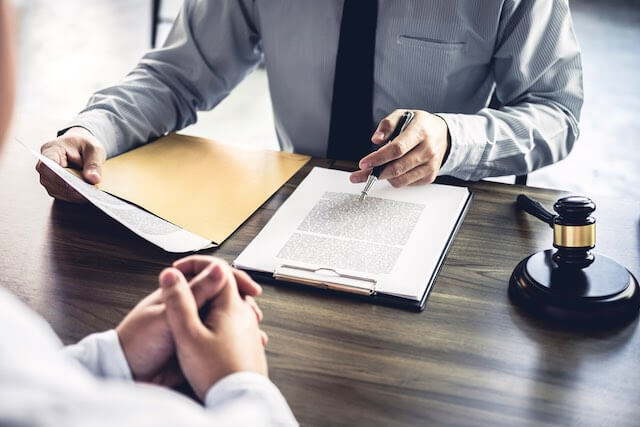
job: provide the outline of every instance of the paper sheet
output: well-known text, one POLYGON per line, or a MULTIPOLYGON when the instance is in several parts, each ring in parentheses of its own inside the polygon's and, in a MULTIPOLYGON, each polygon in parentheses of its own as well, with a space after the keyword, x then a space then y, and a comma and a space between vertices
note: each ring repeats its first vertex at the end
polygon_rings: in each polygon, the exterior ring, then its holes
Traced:
POLYGON ((131 202, 180 227, 220 244, 290 178, 309 161, 310 157, 296 154, 267 150, 253 150, 195 137, 171 134, 154 142, 107 160, 103 167, 103 175, 100 188, 118 197, 131 202))
POLYGON ((416 225, 425 205, 371 197, 360 202, 358 195, 335 192, 325 192, 300 225, 278 253, 278 258, 328 266, 339 269, 367 273, 382 274, 391 272, 416 225))
POLYGON ((329 268, 341 274, 375 280, 377 292, 419 300, 422 296, 468 197, 467 188, 438 185, 413 186, 395 189, 386 181, 379 181, 364 203, 358 200, 362 185, 350 184, 347 172, 314 168, 253 241, 234 262, 237 267, 271 273, 284 264, 313 269, 329 268))
POLYGON ((90 202, 130 230, 141 237, 169 252, 180 253, 200 250, 213 246, 211 241, 174 225, 132 204, 119 199, 89 184, 63 168, 53 161, 33 151, 19 141, 17 141, 27 149, 38 159, 90 202))

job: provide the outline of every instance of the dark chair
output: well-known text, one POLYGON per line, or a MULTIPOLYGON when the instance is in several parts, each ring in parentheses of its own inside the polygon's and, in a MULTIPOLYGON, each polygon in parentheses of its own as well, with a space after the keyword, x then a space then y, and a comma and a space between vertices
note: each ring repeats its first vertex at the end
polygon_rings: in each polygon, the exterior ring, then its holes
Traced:
POLYGON ((151 47, 154 48, 156 47, 156 42, 158 26, 162 23, 167 23, 172 22, 170 19, 161 17, 160 14, 162 4, 162 0, 152 0, 151 11, 151 47))

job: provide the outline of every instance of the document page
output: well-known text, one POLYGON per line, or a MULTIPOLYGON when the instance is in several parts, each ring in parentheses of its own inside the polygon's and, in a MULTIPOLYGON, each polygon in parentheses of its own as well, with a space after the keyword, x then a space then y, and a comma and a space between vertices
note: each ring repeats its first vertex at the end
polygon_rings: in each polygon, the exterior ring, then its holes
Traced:
POLYGON ((176 226, 130 203, 126 202, 103 191, 86 182, 63 168, 53 161, 31 150, 20 142, 26 148, 37 158, 83 196, 91 203, 139 236, 169 252, 181 253, 200 250, 213 246, 211 241, 176 226))
POLYGON ((368 197, 363 201, 359 201, 359 195, 346 193, 325 192, 300 225, 278 253, 277 258, 327 266, 337 269, 377 274, 389 274, 396 264, 401 253, 416 225, 425 205, 384 199, 377 197, 368 197))
POLYGON ((363 185, 350 184, 347 172, 318 168, 314 168, 296 190, 274 215, 266 226, 234 262, 237 267, 272 273, 281 266, 293 266, 311 270, 329 269, 340 275, 356 277, 375 282, 375 292, 384 293, 418 300, 422 297, 469 195, 466 188, 433 184, 394 189, 387 181, 379 181, 364 201, 358 200, 363 185))

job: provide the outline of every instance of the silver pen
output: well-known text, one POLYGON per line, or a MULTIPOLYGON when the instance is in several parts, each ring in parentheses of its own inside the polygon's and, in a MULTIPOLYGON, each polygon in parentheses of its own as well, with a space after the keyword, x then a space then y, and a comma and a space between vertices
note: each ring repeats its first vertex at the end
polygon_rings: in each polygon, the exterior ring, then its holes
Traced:
MULTIPOLYGON (((385 144, 378 148, 378 149, 392 141, 402 132, 403 132, 412 120, 415 114, 411 111, 405 111, 398 122, 395 128, 387 140, 385 144)), ((369 192, 378 179, 380 175, 386 164, 385 164, 374 167, 369 175, 366 183, 364 188, 361 193, 360 197, 360 201, 364 201, 366 198, 369 192)))

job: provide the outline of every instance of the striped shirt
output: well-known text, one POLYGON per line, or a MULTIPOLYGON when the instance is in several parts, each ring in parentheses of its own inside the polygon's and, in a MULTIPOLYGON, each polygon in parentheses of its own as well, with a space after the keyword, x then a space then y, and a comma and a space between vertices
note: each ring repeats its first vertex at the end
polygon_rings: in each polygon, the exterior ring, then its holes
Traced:
MULTIPOLYGON (((583 99, 581 59, 567 0, 379 0, 375 58, 373 119, 375 124, 395 109, 420 109, 440 115, 448 124, 452 144, 450 154, 439 174, 475 181, 484 177, 526 173, 566 157, 578 136, 578 121, 583 99)), ((164 46, 145 55, 135 69, 118 84, 95 93, 86 108, 67 126, 85 126, 104 144, 110 157, 195 122, 197 111, 214 108, 262 59, 266 65, 278 139, 283 150, 318 156, 326 156, 335 64, 343 0, 186 0, 164 46)))

